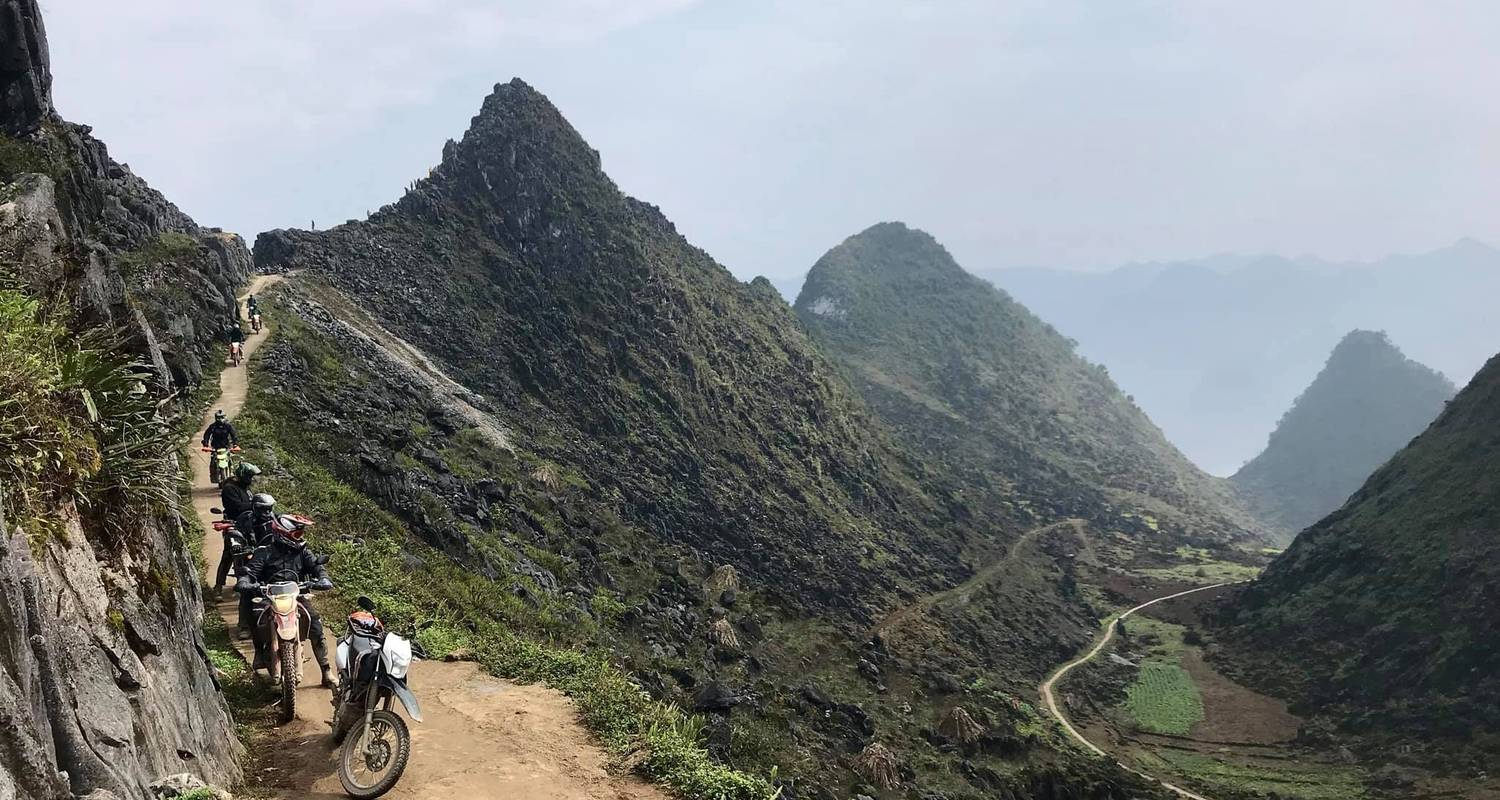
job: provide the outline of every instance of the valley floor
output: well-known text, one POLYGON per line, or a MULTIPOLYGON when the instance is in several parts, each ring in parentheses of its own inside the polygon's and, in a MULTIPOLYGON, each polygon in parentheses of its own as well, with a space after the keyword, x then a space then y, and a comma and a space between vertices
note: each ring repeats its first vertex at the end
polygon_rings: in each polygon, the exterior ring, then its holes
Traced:
MULTIPOLYGON (((658 789, 633 776, 610 773, 608 756, 582 725, 572 700, 552 689, 496 679, 471 663, 422 661, 412 666, 410 683, 423 708, 424 722, 410 724, 413 741, 411 763, 389 797, 410 800, 533 798, 540 800, 666 800, 658 789)), ((345 797, 337 777, 329 722, 332 710, 329 691, 317 685, 316 668, 308 655, 298 699, 298 718, 288 725, 273 729, 258 710, 251 712, 252 742, 248 793, 301 800, 345 797)), ((248 390, 249 358, 268 337, 270 331, 247 339, 244 367, 225 367, 220 378, 221 394, 206 413, 199 430, 207 426, 215 409, 223 409, 233 420, 244 406, 248 390)), ((193 505, 205 532, 217 517, 209 509, 219 504, 218 490, 209 483, 208 464, 193 440, 184 449, 193 464, 193 505)), ((221 538, 211 532, 203 538, 204 584, 211 585, 222 547, 221 538)), ((225 629, 233 630, 236 608, 233 598, 219 601, 217 609, 225 629)), ((324 608, 325 626, 330 639, 342 628, 332 609, 324 608)), ((261 293, 282 276, 261 276, 250 285, 249 293, 261 293)), ((243 686, 240 692, 256 704, 272 701, 265 695, 243 686)), ((249 642, 235 642, 240 658, 251 658, 249 642)), ((241 681, 251 680, 240 663, 237 670, 241 681)))

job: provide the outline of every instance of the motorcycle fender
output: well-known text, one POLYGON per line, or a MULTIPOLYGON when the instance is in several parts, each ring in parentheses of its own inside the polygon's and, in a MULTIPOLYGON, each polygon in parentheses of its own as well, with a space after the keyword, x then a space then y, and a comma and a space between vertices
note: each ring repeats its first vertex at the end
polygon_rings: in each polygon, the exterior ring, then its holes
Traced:
POLYGON ((381 681, 386 687, 390 688, 405 708, 409 717, 414 721, 419 722, 423 720, 418 701, 412 692, 408 689, 404 680, 398 680, 382 674, 381 681))
POLYGON ((300 622, 299 615, 294 613, 285 616, 277 615, 276 623, 278 638, 285 641, 294 641, 299 638, 300 628, 300 622))

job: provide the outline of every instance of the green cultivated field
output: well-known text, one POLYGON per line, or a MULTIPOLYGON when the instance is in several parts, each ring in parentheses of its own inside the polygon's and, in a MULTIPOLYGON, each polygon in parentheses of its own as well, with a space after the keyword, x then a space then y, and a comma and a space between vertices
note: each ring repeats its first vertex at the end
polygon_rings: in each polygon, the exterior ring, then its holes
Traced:
POLYGON ((1128 689, 1123 707, 1133 723, 1140 729, 1149 732, 1176 735, 1187 735, 1204 714, 1201 697, 1190 675, 1176 662, 1148 661, 1143 663, 1136 679, 1128 689))

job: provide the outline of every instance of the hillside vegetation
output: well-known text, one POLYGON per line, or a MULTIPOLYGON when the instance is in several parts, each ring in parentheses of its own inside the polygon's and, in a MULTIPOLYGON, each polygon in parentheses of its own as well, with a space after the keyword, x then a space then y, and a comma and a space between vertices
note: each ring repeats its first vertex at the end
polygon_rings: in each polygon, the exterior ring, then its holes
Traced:
POLYGON ((1355 331, 1346 336, 1333 351, 1322 371, 1282 418, 1264 450, 1230 479, 1260 518, 1278 527, 1288 537, 1339 507, 1375 469, 1430 424, 1456 390, 1445 377, 1403 356, 1383 332, 1355 331))
POLYGON ((864 398, 910 448, 955 474, 969 501, 986 508, 990 517, 1028 519, 1087 518, 1103 529, 1125 531, 1140 540, 1200 542, 1217 545, 1253 538, 1260 531, 1223 481, 1205 475, 1178 453, 1133 401, 1118 390, 1103 366, 1088 363, 1074 352, 1074 344, 1001 291, 964 271, 931 236, 898 223, 882 223, 846 240, 814 264, 795 306, 801 319, 825 350, 838 360, 864 398))
POLYGON ((890 777, 871 774, 860 752, 890 748, 901 786, 965 798, 1054 790, 1101 798, 1134 782, 1122 774, 1060 754, 1050 733, 1016 696, 1056 661, 1087 641, 1095 614, 1066 586, 1062 542, 1035 556, 1020 579, 984 593, 985 618, 940 618, 932 650, 897 654, 869 629, 883 615, 969 578, 971 568, 1023 532, 1020 518, 986 519, 935 466, 898 449, 764 280, 745 285, 679 235, 656 209, 621 194, 600 168, 599 158, 545 98, 518 80, 495 87, 461 141, 447 143, 441 164, 399 200, 369 218, 324 232, 274 231, 256 240, 256 262, 265 269, 304 269, 275 303, 295 311, 263 358, 271 382, 258 402, 277 422, 257 427, 309 468, 320 468, 388 513, 433 550, 405 566, 426 584, 457 568, 477 576, 424 612, 479 636, 494 617, 529 636, 606 652, 653 697, 705 714, 701 739, 716 760, 764 778, 776 767, 789 797, 838 796, 890 777), (990 730, 990 744, 965 756, 924 735, 945 708, 960 702, 990 730))
POLYGON ((1253 682, 1296 701, 1294 711, 1316 714, 1339 725, 1341 735, 1395 757, 1465 769, 1493 769, 1500 751, 1500 673, 1493 667, 1500 654, 1500 620, 1494 612, 1500 602, 1500 358, 1492 359, 1454 399, 1428 429, 1376 471, 1342 508, 1305 530, 1226 613, 1223 632, 1239 669, 1253 682))

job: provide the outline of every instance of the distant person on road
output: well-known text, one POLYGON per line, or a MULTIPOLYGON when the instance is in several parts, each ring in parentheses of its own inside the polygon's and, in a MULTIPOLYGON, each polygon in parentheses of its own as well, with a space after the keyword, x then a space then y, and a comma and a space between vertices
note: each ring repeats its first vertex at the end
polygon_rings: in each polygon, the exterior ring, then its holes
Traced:
POLYGON ((242 343, 245 341, 245 335, 241 323, 237 320, 230 320, 225 326, 223 335, 226 342, 232 344, 237 342, 242 343))
POLYGON ((247 309, 248 315, 253 316, 259 312, 258 302, 254 294, 250 294, 247 299, 247 309))

